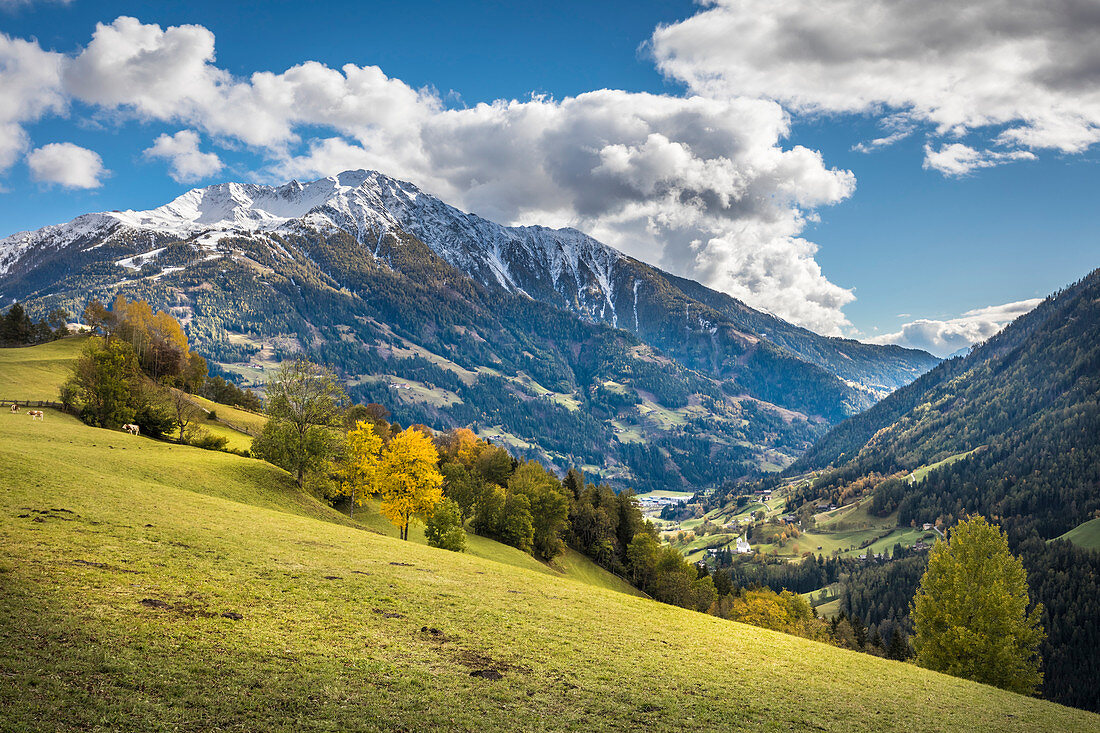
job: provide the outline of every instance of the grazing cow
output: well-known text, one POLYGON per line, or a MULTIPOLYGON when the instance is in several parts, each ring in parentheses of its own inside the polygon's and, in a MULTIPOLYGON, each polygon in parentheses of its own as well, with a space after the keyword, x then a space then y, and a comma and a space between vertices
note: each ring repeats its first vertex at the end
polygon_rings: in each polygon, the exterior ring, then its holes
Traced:
POLYGON ((10 408, 10 412, 12 413, 16 413, 19 411, 19 407, 17 404, 13 403, 10 408))
POLYGON ((135 436, 139 434, 139 426, 136 424, 124 424, 122 427, 123 430, 135 436))
POLYGON ((43 411, 39 410, 31 410, 26 413, 31 417, 32 420, 43 420, 44 414, 43 416, 43 411))

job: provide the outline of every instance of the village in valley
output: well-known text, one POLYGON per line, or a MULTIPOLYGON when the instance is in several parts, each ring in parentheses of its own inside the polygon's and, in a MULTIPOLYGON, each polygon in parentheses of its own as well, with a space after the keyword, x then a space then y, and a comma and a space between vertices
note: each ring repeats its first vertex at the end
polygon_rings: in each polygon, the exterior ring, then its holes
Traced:
MULTIPOLYGON (((813 477, 798 477, 774 488, 754 488, 737 495, 715 501, 715 488, 698 492, 656 491, 637 497, 644 515, 659 528, 662 540, 677 548, 690 560, 709 573, 728 565, 734 557, 751 563, 752 559, 801 563, 806 557, 847 558, 862 563, 880 563, 888 561, 895 552, 922 553, 930 549, 937 538, 946 539, 943 529, 930 521, 910 528, 896 527, 896 517, 878 518, 868 512, 869 498, 838 506, 830 501, 818 501, 798 513, 788 510, 793 491, 806 485, 813 477)), ((836 596, 836 583, 803 595, 813 598, 836 596)), ((837 604, 823 604, 817 610, 824 615, 837 612, 837 604)))

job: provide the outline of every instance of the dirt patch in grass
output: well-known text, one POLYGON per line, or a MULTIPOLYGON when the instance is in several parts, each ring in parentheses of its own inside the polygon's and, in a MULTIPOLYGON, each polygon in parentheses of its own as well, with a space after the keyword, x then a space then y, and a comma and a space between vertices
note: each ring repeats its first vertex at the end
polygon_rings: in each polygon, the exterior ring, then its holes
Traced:
POLYGON ((401 613, 390 611, 386 611, 382 609, 378 608, 373 608, 372 612, 385 618, 392 619, 399 619, 406 618, 406 615, 401 613))
POLYGON ((173 612, 191 618, 212 618, 219 617, 234 620, 243 620, 243 615, 235 611, 228 611, 220 613, 214 611, 210 611, 207 607, 185 602, 170 602, 155 598, 144 598, 139 603, 146 608, 173 612))
POLYGON ((446 654, 453 662, 469 670, 469 676, 494 681, 503 679, 507 673, 514 674, 528 674, 532 671, 528 667, 495 660, 486 654, 458 645, 455 637, 449 636, 439 629, 434 627, 423 626, 420 630, 421 635, 438 645, 442 653, 446 654))
POLYGON ((106 563, 77 559, 79 560, 71 560, 72 564, 88 567, 92 567, 115 572, 139 574, 139 571, 113 566, 106 563))

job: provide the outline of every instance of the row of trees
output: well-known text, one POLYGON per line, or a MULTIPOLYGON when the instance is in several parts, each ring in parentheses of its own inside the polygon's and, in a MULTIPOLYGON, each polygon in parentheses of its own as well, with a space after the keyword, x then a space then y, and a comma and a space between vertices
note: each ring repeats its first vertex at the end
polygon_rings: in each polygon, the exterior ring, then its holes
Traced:
POLYGON ((100 427, 115 428, 127 423, 136 423, 144 435, 155 438, 174 437, 181 442, 212 449, 224 449, 227 443, 224 437, 214 436, 199 427, 206 416, 189 395, 194 392, 211 391, 236 398, 235 402, 259 406, 258 397, 218 378, 208 379, 206 360, 192 352, 181 324, 164 311, 153 312, 147 301, 130 301, 119 294, 109 309, 97 300, 90 301, 84 312, 85 321, 93 333, 101 337, 90 339, 75 362, 71 376, 60 388, 60 398, 64 408, 88 424, 100 427))
POLYGON ((522 550, 548 563, 571 547, 613 572, 628 578, 660 601, 708 612, 718 598, 711 578, 702 575, 673 548, 660 546, 655 528, 645 521, 633 491, 616 492, 609 487, 586 482, 582 472, 573 468, 561 479, 536 460, 518 461, 503 448, 481 439, 469 429, 459 428, 437 434, 422 424, 405 428, 387 421, 389 414, 380 404, 351 405, 334 373, 300 358, 285 361, 267 385, 267 424, 253 444, 252 453, 292 472, 299 486, 329 499, 349 501, 352 513, 370 499, 380 499, 380 510, 407 540, 410 523, 416 518, 424 522, 430 544, 461 550, 465 528, 522 550))
POLYGON ((23 306, 17 302, 10 306, 6 312, 0 315, 0 346, 25 346, 43 343, 61 338, 69 334, 67 323, 69 316, 68 312, 62 309, 53 309, 40 321, 32 321, 23 306))
POLYGON ((156 382, 178 386, 190 392, 201 387, 208 373, 206 361, 200 356, 191 352, 186 334, 178 320, 164 311, 153 311, 149 302, 139 299, 129 301, 120 292, 109 309, 99 300, 92 299, 85 307, 83 319, 93 332, 104 336, 109 346, 115 339, 128 344, 143 372, 156 382))

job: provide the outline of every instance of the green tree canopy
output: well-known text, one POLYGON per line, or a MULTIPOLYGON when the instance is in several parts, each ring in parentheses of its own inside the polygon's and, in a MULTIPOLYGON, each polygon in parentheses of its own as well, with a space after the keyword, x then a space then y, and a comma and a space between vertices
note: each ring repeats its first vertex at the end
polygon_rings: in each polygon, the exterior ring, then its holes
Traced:
POLYGON ((524 461, 517 469, 507 484, 510 491, 526 498, 530 514, 533 534, 532 545, 537 556, 548 561, 565 551, 565 544, 561 536, 568 526, 570 500, 563 492, 560 481, 536 461, 524 461))
POLYGON ((470 471, 462 464, 455 462, 449 462, 442 465, 441 470, 444 477, 443 491, 446 496, 455 502, 459 510, 461 520, 463 524, 474 515, 479 499, 484 490, 484 483, 479 474, 470 471))
POLYGON ((1029 600, 1027 578, 1022 562, 1010 552, 1006 537, 997 525, 990 525, 981 515, 960 522, 951 530, 949 542, 938 541, 930 553, 928 566, 914 600, 912 609, 916 632, 913 644, 918 664, 931 669, 1022 693, 1034 693, 1042 679, 1039 664, 1038 648, 1045 635, 1040 623, 1041 605, 1027 611, 1029 600))
POLYGON ((134 419, 134 415, 137 399, 135 395, 140 379, 140 371, 132 348, 124 342, 115 341, 104 344, 94 338, 88 342, 74 365, 72 377, 61 387, 62 402, 79 413, 84 422, 98 427, 115 428, 134 419))
POLYGON ((453 499, 445 498, 437 504, 433 513, 426 523, 425 534, 429 546, 460 552, 464 551, 466 546, 466 534, 462 526, 462 522, 458 505, 453 499))
POLYGON ((297 358, 283 363, 267 386, 268 403, 266 412, 268 420, 261 435, 254 440, 252 450, 254 454, 295 474, 299 489, 303 486, 306 472, 315 470, 325 465, 334 453, 338 443, 338 436, 334 428, 341 423, 343 405, 346 400, 346 394, 332 373, 324 367, 301 358, 297 358))

